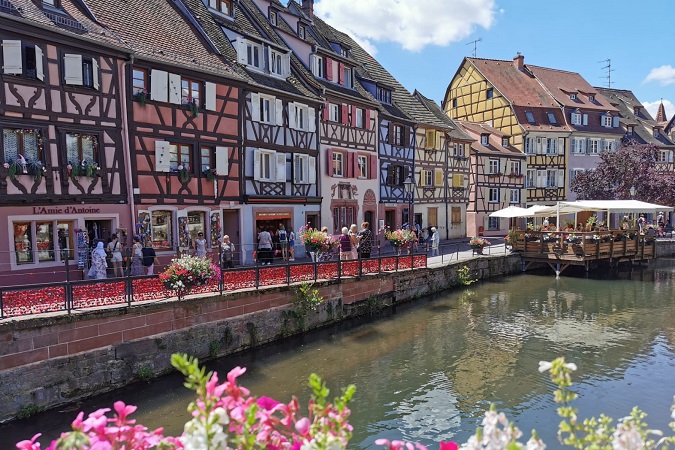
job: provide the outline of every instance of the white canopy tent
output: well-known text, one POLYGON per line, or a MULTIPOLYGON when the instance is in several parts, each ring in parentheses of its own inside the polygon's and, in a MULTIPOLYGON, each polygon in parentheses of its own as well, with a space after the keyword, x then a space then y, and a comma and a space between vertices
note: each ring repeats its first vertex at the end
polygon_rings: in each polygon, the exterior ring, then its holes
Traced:
POLYGON ((514 206, 510 206, 493 212, 488 216, 492 217, 507 218, 512 218, 523 217, 527 215, 527 209, 522 207, 514 206))

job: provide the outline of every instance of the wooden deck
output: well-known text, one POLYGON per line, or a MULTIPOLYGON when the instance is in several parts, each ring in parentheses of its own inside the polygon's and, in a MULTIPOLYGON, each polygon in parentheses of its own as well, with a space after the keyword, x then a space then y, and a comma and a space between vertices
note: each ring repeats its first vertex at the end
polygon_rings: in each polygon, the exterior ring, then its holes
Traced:
POLYGON ((523 231, 519 230, 517 239, 512 245, 514 251, 520 252, 525 270, 533 263, 547 263, 558 275, 571 265, 584 266, 588 272, 592 262, 602 261, 613 265, 627 261, 648 261, 655 258, 655 239, 640 235, 637 230, 611 230, 600 232, 549 232, 523 231))

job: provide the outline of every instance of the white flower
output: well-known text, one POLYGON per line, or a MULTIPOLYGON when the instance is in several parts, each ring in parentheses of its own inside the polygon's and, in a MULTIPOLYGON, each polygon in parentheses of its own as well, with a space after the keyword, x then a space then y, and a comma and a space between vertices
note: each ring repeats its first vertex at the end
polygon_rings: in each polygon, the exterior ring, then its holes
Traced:
POLYGON ((547 361, 539 361, 539 367, 538 369, 540 373, 542 373, 551 369, 552 365, 552 363, 547 361))
POLYGON ((572 363, 567 363, 563 365, 572 371, 576 371, 577 369, 577 368, 576 364, 572 363))
POLYGON ((617 427, 613 435, 612 446, 614 450, 624 450, 643 449, 645 444, 638 430, 632 427, 630 423, 620 423, 617 427))
POLYGON ((526 445, 526 450, 545 450, 546 446, 542 440, 540 439, 534 439, 532 436, 528 441, 526 445))
POLYGON ((176 168, 179 170, 183 170, 184 167, 181 165, 180 165, 176 168))

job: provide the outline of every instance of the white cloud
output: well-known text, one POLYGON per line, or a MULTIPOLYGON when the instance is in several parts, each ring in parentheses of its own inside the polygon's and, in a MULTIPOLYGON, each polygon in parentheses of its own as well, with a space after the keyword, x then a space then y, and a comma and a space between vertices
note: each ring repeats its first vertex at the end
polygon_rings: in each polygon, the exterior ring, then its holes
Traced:
POLYGON ((405 50, 418 51, 429 45, 443 46, 465 39, 472 34, 476 26, 487 28, 493 25, 496 12, 495 0, 360 0, 356 1, 334 0, 322 0, 315 4, 315 11, 317 15, 338 29, 348 33, 360 43, 367 42, 366 50, 375 51, 373 42, 392 42, 400 44, 405 50))
POLYGON ((642 104, 648 111, 653 118, 655 118, 660 104, 662 101, 664 106, 666 114, 667 119, 671 118, 675 109, 675 104, 665 98, 664 100, 660 100, 652 102, 642 102, 642 104))
POLYGON ((670 65, 664 65, 652 69, 643 82, 647 82, 656 81, 662 85, 666 85, 675 84, 675 69, 670 65))

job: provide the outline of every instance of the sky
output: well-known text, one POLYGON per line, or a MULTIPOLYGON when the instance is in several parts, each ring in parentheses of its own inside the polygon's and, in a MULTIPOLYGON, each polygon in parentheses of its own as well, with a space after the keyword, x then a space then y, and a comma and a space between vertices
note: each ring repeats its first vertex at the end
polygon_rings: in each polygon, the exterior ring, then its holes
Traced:
POLYGON ((611 88, 631 90, 653 115, 662 99, 669 119, 675 114, 675 57, 672 52, 675 30, 671 22, 675 14, 675 0, 649 0, 643 3, 626 0, 604 1, 594 0, 355 0, 315 0, 315 13, 335 27, 348 33, 368 51, 411 92, 415 89, 440 103, 447 87, 465 56, 473 56, 474 45, 471 41, 477 40, 476 57, 511 61, 518 51, 526 58, 524 63, 580 73, 592 86, 608 87, 607 59, 611 60, 611 88))

